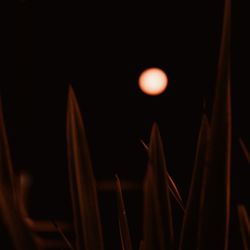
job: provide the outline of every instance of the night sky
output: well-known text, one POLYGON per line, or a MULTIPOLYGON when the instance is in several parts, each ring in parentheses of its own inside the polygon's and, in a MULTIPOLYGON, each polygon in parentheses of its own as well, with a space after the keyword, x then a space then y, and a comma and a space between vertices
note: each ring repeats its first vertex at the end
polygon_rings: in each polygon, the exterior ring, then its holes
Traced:
MULTIPOLYGON (((223 9, 223 1, 201 3, 173 1, 154 1, 136 4, 124 1, 114 3, 94 2, 79 6, 73 1, 57 4, 41 2, 33 4, 28 0, 16 4, 16 41, 15 80, 7 82, 1 86, 4 111, 14 164, 16 171, 26 170, 33 176, 30 205, 30 212, 32 216, 40 218, 70 218, 66 149, 66 110, 68 85, 72 85, 76 93, 83 116, 96 178, 113 180, 115 173, 122 179, 141 180, 145 173, 147 158, 140 139, 148 143, 151 127, 154 121, 158 123, 163 140, 169 171, 179 187, 185 202, 190 181, 195 153, 195 148, 203 109, 210 115, 219 51, 223 9), (162 95, 155 97, 147 96, 140 91, 137 84, 140 73, 147 67, 160 67, 168 74, 169 86, 162 95)), ((237 63, 245 54, 238 46, 232 75, 233 103, 233 140, 232 201, 246 204, 249 199, 249 185, 250 171, 237 143, 238 136, 242 136, 246 144, 250 147, 249 118, 249 97, 247 97, 247 66, 237 67, 237 63)), ((127 194, 128 215, 131 219, 131 229, 135 241, 140 233, 141 205, 141 194, 127 194)), ((116 203, 114 194, 100 194, 100 202, 107 205, 102 207, 101 212, 104 224, 112 224, 109 229, 117 234, 117 224, 115 212, 116 203)), ((110 249, 118 244, 115 239, 111 244, 111 236, 107 234, 106 241, 110 249)))

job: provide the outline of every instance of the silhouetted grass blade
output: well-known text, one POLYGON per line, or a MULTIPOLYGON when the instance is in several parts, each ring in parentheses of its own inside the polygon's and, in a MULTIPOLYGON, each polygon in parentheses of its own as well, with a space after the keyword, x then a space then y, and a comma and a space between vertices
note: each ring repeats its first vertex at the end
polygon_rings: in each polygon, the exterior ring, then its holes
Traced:
POLYGON ((34 240, 33 236, 27 227, 20 215, 19 210, 17 210, 9 194, 5 192, 1 188, 0 193, 0 229, 1 233, 0 237, 1 241, 0 246, 1 244, 1 249, 8 250, 34 250, 38 249, 34 240))
POLYGON ((231 104, 230 81, 230 31, 231 5, 230 0, 226 0, 225 3, 224 18, 224 22, 221 43, 217 80, 215 88, 215 93, 212 116, 211 123, 211 132, 208 147, 205 174, 206 178, 204 180, 201 197, 201 207, 199 216, 199 226, 198 249, 206 250, 207 249, 228 249, 228 236, 229 228, 230 206, 230 183, 231 161, 231 104))
POLYGON ((131 240, 129 228, 126 213, 126 211, 123 199, 122 190, 119 178, 116 176, 115 186, 116 188, 118 208, 119 223, 120 235, 121 239, 122 247, 123 250, 132 250, 132 242, 131 240))
MULTIPOLYGON (((175 199, 182 209, 183 210, 185 210, 182 198, 178 189, 174 181, 168 172, 169 189, 171 193, 175 199)), ((142 145, 143 145, 147 152, 148 152, 149 149, 145 142, 142 139, 141 141, 142 145)))
POLYGON ((149 155, 147 172, 145 177, 144 190, 144 246, 145 250, 150 250, 159 249, 157 250, 173 249, 174 241, 174 235, 172 218, 172 214, 170 202, 169 191, 169 182, 167 176, 167 171, 164 152, 161 138, 159 130, 155 123, 152 128, 150 139, 149 150, 149 155))
POLYGON ((4 117, 3 115, 2 102, 0 98, 0 188, 4 190, 5 190, 5 192, 9 193, 13 199, 14 202, 17 203, 16 191, 15 186, 15 180, 13 168, 10 151, 7 134, 4 122, 4 117))
POLYGON ((160 249, 164 249, 164 237, 163 233, 157 224, 157 221, 161 219, 159 215, 159 205, 155 208, 157 201, 155 201, 156 196, 155 198, 154 194, 155 192, 155 187, 153 186, 152 173, 152 169, 148 167, 144 183, 144 204, 143 229, 144 245, 143 249, 146 250, 160 249))
POLYGON ((240 225, 240 228, 242 239, 244 250, 249 250, 250 248, 250 220, 247 213, 246 209, 243 205, 239 205, 238 208, 238 213, 240 225))
POLYGON ((202 184, 204 173, 204 168, 206 153, 206 149, 208 144, 209 136, 209 124, 206 116, 204 114, 202 121, 198 139, 195 161, 189 193, 186 208, 186 213, 185 211, 183 222, 181 234, 179 250, 190 249, 196 249, 198 228, 198 216, 200 208, 200 200, 202 184))
POLYGON ((250 163, 250 154, 245 144, 242 139, 243 138, 239 138, 239 142, 244 155, 248 163, 249 165, 250 163))
POLYGON ((69 177, 73 207, 74 222, 75 226, 77 243, 77 249, 80 250, 84 249, 93 250, 103 250, 103 243, 102 228, 100 218, 96 186, 96 182, 94 177, 85 131, 79 107, 74 93, 72 87, 69 87, 67 118, 67 144, 69 168, 69 177))
POLYGON ((55 227, 58 232, 68 247, 69 249, 74 250, 74 249, 71 244, 70 242, 64 233, 61 227, 54 221, 52 221, 52 223, 55 227))
POLYGON ((183 211, 185 211, 185 210, 182 198, 181 197, 180 193, 175 183, 169 174, 168 175, 168 183, 170 192, 173 196, 183 211))

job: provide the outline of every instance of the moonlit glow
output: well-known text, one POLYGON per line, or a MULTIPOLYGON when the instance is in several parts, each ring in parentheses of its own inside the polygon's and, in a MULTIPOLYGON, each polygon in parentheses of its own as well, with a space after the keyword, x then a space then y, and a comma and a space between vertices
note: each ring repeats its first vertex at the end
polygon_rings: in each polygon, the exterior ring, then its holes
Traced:
POLYGON ((139 78, 139 86, 142 91, 146 94, 151 95, 158 95, 162 93, 166 88, 168 84, 168 79, 166 73, 162 70, 158 68, 149 68, 142 72, 142 73, 139 78))

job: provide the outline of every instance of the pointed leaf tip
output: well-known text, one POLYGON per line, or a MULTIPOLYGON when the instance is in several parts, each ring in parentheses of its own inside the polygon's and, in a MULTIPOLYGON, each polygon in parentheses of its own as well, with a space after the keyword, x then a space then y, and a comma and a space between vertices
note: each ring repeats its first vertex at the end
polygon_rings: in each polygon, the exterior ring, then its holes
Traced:
POLYGON ((132 242, 130 234, 128 222, 126 212, 125 206, 123 198, 121 184, 118 175, 115 175, 115 185, 117 196, 118 217, 119 223, 119 228, 121 241, 122 247, 123 250, 132 250, 132 242))
POLYGON ((152 126, 151 133, 153 135, 159 135, 160 133, 159 127, 157 123, 155 121, 152 126))
POLYGON ((169 249, 173 249, 174 238, 174 234, 172 217, 172 213, 169 195, 169 185, 166 162, 165 157, 164 150, 160 134, 158 127, 155 122, 152 127, 149 146, 149 150, 148 165, 147 171, 144 182, 144 232, 145 250, 158 249, 158 250, 169 249))
POLYGON ((68 87, 68 92, 69 94, 73 94, 74 92, 73 87, 70 83, 68 87))
MULTIPOLYGON (((169 189, 171 193, 183 211, 185 211, 184 204, 182 198, 178 189, 177 186, 172 178, 168 172, 167 178, 168 176, 169 188, 169 189)), ((149 148, 147 144, 141 139, 142 140, 140 140, 143 146, 147 152, 149 152, 149 148)), ((167 188, 167 183, 166 186, 167 188)))
POLYGON ((96 185, 96 181, 94 175, 88 145, 87 138, 82 117, 75 93, 71 87, 69 89, 69 94, 67 118, 67 146, 68 160, 69 180, 71 191, 72 204, 75 229, 77 250, 84 249, 92 250, 103 249, 103 242, 102 227, 100 217, 96 185))

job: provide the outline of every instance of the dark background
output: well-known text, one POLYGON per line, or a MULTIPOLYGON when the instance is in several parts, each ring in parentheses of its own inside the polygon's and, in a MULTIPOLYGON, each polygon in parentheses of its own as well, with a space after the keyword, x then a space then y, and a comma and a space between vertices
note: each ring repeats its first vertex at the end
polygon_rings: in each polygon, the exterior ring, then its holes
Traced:
MULTIPOLYGON (((220 42, 223 8, 223 0, 212 3, 204 3, 171 1, 167 2, 159 1, 137 4, 124 1, 115 3, 99 3, 95 2, 79 5, 73 1, 57 4, 41 2, 19 1, 16 5, 16 31, 14 78, 1 85, 4 111, 14 164, 16 171, 27 170, 32 177, 32 187, 30 195, 30 215, 35 218, 44 218, 71 219, 70 201, 68 189, 65 128, 66 114, 67 91, 69 84, 73 85, 83 115, 95 173, 97 179, 113 179, 116 173, 123 179, 142 180, 146 166, 146 153, 140 142, 140 138, 148 142, 151 127, 154 120, 158 123, 163 139, 169 171, 179 187, 185 202, 188 192, 194 159, 196 142, 205 100, 206 104, 205 109, 210 116, 220 42), (161 67, 169 76, 169 86, 166 92, 156 97, 147 96, 140 91, 137 84, 140 73, 147 67, 161 67)), ((247 65, 241 63, 245 56, 244 43, 237 47, 232 67, 233 141, 232 194, 232 228, 238 228, 234 207, 238 203, 247 204, 249 199, 249 167, 243 157, 237 142, 239 134, 250 146, 249 121, 249 101, 247 89, 247 65)), ((100 193, 100 204, 107 249, 112 249, 118 246, 118 236, 115 197, 113 193, 100 193)), ((129 221, 135 245, 137 247, 141 234, 142 199, 140 193, 125 193, 129 221)), ((182 219, 177 206, 176 210, 176 225, 182 219)), ((236 30, 235 34, 239 38, 243 35, 236 30)), ((235 246, 239 243, 235 235, 235 246)))

